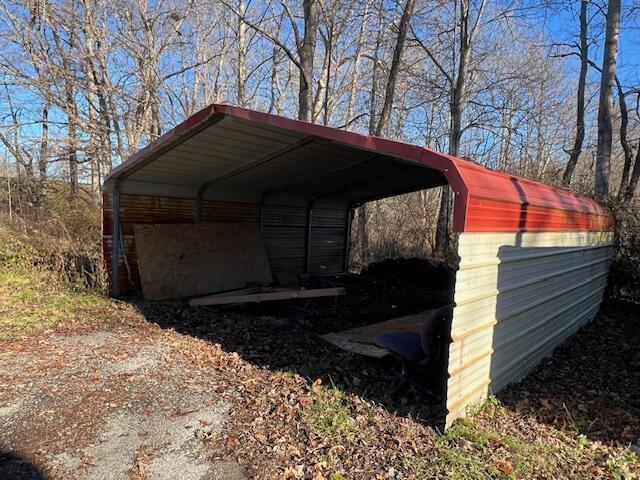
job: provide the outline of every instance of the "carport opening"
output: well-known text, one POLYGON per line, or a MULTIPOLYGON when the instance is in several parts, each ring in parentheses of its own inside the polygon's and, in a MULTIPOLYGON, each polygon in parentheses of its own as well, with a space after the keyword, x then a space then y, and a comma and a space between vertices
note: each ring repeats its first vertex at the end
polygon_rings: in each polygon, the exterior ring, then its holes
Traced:
MULTIPOLYGON (((438 338, 437 348, 425 346, 424 321, 432 311, 453 301, 454 269, 419 255, 425 248, 426 224, 435 225, 436 218, 402 218, 407 202, 438 201, 433 190, 446 184, 444 173, 425 164, 414 154, 397 156, 371 148, 364 148, 319 135, 223 116, 185 134, 171 133, 168 144, 162 139, 114 171, 105 186, 105 258, 111 258, 111 286, 116 295, 139 293, 151 300, 188 299, 197 315, 250 315, 258 323, 268 318, 276 325, 294 325, 297 335, 306 335, 308 362, 315 362, 312 352, 344 350, 344 360, 355 354, 380 367, 400 357, 408 369, 417 369, 420 382, 430 385, 428 394, 443 397, 448 330, 445 317, 428 337, 438 338), (380 239, 367 236, 368 247, 376 246, 373 256, 362 249, 358 213, 367 210, 374 220, 390 223, 391 216, 397 220, 380 239), (380 337, 397 331, 419 339, 413 350, 398 354, 391 343, 381 343, 380 337), (417 350, 429 357, 428 371, 420 370, 423 358, 415 358, 417 350)), ((263 331, 271 345, 286 343, 263 363, 281 368, 310 369, 292 364, 286 359, 287 349, 294 355, 301 350, 291 343, 292 327, 284 330, 273 327, 263 331)), ((257 352, 236 342, 232 345, 250 357, 257 352)), ((250 344, 259 326, 245 337, 250 344)), ((328 359, 316 366, 333 366, 328 359)))

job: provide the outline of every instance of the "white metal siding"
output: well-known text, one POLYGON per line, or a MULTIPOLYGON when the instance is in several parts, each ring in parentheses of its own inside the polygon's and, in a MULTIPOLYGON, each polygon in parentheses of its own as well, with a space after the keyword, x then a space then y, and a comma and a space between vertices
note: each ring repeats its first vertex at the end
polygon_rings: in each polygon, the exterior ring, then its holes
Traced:
POLYGON ((457 273, 454 300, 456 304, 453 315, 449 356, 447 395, 447 426, 457 417, 463 416, 468 406, 484 399, 489 392, 495 393, 510 383, 520 379, 559 344, 596 315, 603 296, 611 251, 612 232, 545 232, 541 233, 462 233, 459 238, 460 269, 457 273))

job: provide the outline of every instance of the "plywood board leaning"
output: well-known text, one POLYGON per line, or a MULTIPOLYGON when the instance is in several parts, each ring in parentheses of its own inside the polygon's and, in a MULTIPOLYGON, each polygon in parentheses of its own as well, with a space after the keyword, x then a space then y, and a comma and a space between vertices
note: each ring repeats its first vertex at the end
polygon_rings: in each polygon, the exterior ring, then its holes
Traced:
POLYGON ((209 224, 182 224, 134 225, 136 251, 143 293, 146 299, 166 299, 200 295, 245 287, 249 283, 268 284, 273 281, 264 242, 257 224, 245 223, 211 223, 209 224))

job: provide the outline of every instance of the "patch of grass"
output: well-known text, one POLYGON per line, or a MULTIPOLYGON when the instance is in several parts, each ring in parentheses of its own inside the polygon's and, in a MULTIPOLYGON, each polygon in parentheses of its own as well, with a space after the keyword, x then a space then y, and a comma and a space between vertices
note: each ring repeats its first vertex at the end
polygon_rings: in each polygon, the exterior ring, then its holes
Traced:
POLYGON ((305 412, 306 419, 308 423, 325 441, 332 443, 339 443, 353 440, 357 431, 357 422, 351 415, 350 408, 343 392, 335 388, 329 388, 318 386, 313 389, 312 393, 313 403, 305 412))
POLYGON ((448 429, 444 437, 444 441, 453 442, 462 439, 472 442, 484 448, 488 443, 490 436, 488 432, 477 429, 474 424, 473 421, 467 418, 463 418, 456 422, 448 429))
POLYGON ((40 251, 19 235, 4 229, 0 226, 0 340, 14 339, 28 334, 46 330, 58 325, 76 325, 100 316, 100 311, 113 304, 108 298, 96 292, 91 292, 77 284, 61 277, 60 272, 51 267, 45 260, 49 254, 40 251))
POLYGON ((68 289, 57 284, 50 274, 39 271, 34 268, 23 268, 19 266, 11 266, 1 265, 0 270, 0 340, 15 339, 28 334, 46 330, 59 325, 77 325, 95 317, 96 310, 109 306, 110 302, 107 298, 99 294, 68 289))
POLYGON ((628 451, 623 451, 616 454, 609 453, 606 458, 605 463, 610 477, 616 480, 625 480, 633 478, 640 478, 632 473, 632 468, 637 467, 638 466, 638 457, 635 453, 628 451))
POLYGON ((576 432, 579 433, 583 434, 588 432, 589 430, 589 421, 586 417, 582 416, 579 416, 574 419, 573 423, 573 427, 576 432))
POLYGON ((490 479, 563 478, 570 476, 576 465, 593 465, 602 472, 605 478, 625 479, 632 478, 637 459, 633 453, 622 451, 604 453, 601 448, 593 448, 585 435, 579 435, 574 438, 552 428, 543 436, 537 431, 527 434, 523 419, 510 413, 493 397, 484 404, 476 408, 473 416, 456 421, 436 442, 434 450, 426 455, 414 457, 410 465, 411 472, 418 478, 428 478, 440 476, 456 480, 490 479))

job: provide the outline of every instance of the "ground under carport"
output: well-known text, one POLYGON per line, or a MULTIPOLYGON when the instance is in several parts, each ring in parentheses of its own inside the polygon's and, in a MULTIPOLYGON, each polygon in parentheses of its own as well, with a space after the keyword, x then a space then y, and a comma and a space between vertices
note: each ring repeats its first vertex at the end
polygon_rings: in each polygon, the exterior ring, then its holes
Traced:
MULTIPOLYGON (((273 316, 252 316, 212 309, 193 309, 180 302, 140 304, 145 316, 129 314, 130 306, 113 312, 117 318, 110 324, 28 338, 4 344, 0 356, 0 460, 0 477, 9 478, 21 469, 34 478, 177 478, 194 479, 273 478, 326 478, 339 471, 347 478, 417 478, 450 472, 458 458, 447 454, 465 452, 492 465, 493 471, 515 469, 517 449, 540 441, 579 457, 560 459, 558 468, 570 478, 608 478, 606 447, 598 442, 628 444, 640 425, 638 360, 637 308, 613 306, 577 336, 529 380, 504 394, 510 411, 499 418, 478 418, 484 432, 491 427, 522 442, 521 447, 489 437, 487 442, 467 438, 466 433, 440 440, 428 422, 434 411, 411 398, 397 404, 388 403, 384 384, 374 382, 393 365, 373 363, 324 345, 299 324, 273 316), (569 426, 583 431, 602 455, 592 456, 570 450, 571 438, 563 440, 544 421, 566 430, 567 416, 545 414, 575 407, 567 402, 569 394, 588 423, 569 426), (338 389, 320 387, 305 379, 324 378, 322 386, 333 380, 338 389), (594 370, 591 354, 609 359, 594 370), (593 396, 599 399, 597 412, 590 411, 593 396), (608 377, 627 386, 614 388, 608 377)), ((547 468, 542 464, 532 467, 535 472, 547 468)))

